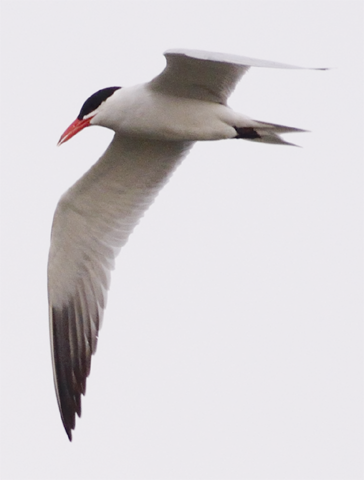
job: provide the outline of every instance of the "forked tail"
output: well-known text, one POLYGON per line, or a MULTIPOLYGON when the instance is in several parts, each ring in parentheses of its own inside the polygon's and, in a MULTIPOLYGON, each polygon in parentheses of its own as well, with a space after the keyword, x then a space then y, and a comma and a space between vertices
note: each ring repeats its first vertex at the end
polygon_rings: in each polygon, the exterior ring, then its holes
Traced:
POLYGON ((285 141, 279 134, 292 133, 307 132, 306 130, 269 123, 254 121, 254 126, 244 127, 234 127, 237 133, 237 135, 233 138, 240 139, 244 139, 256 142, 266 143, 273 144, 282 144, 296 146, 295 144, 285 141))

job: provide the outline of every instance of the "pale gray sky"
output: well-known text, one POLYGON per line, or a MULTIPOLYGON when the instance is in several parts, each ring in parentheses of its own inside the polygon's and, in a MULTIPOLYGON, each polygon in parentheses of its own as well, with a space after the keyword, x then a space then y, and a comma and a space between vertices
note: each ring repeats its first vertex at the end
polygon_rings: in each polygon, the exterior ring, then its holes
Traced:
POLYGON ((4 480, 219 479, 358 479, 362 473, 363 395, 362 281, 363 37, 362 1, 146 1, 48 1, 2 1, 2 179, 1 476, 4 480), (308 129, 311 133, 287 137, 304 148, 262 145, 241 141, 208 142, 197 144, 134 232, 118 259, 98 347, 72 444, 68 442, 59 416, 53 385, 48 333, 46 267, 52 218, 59 196, 102 154, 113 133, 98 127, 87 129, 62 147, 55 148, 61 134, 77 115, 84 100, 97 89, 113 85, 128 85, 149 80, 164 67, 163 50, 175 47, 212 50, 308 66, 330 66, 330 71, 277 71, 252 68, 235 91, 229 103, 237 110, 257 119, 308 129))

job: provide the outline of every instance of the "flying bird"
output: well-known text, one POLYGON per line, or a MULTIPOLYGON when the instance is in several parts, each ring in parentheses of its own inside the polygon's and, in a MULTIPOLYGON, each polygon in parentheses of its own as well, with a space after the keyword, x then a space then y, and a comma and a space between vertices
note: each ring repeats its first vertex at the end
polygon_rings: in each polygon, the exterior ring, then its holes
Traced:
POLYGON ((76 120, 68 127, 59 140, 61 145, 86 127, 96 125, 112 129, 115 134, 105 153, 60 199, 53 220, 48 266, 48 289, 51 347, 55 388, 63 425, 71 441, 77 415, 81 416, 81 395, 85 395, 86 379, 90 373, 91 357, 95 351, 115 258, 144 213, 195 142, 205 140, 242 139, 260 143, 289 144, 280 135, 303 130, 254 120, 227 107, 227 100, 237 83, 250 67, 260 67, 294 69, 299 67, 227 54, 181 49, 165 51, 166 67, 159 75, 147 83, 125 88, 114 86, 99 90, 85 101, 76 120))

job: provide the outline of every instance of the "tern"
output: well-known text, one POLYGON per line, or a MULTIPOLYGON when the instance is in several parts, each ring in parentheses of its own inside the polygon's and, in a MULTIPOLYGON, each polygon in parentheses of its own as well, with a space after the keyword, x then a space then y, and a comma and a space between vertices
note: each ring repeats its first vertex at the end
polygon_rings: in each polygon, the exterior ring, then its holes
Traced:
POLYGON ((279 135, 304 130, 254 120, 227 107, 227 100, 237 83, 250 67, 284 68, 293 69, 302 67, 226 54, 182 49, 165 51, 166 67, 159 75, 147 83, 125 88, 115 86, 99 90, 85 101, 76 120, 68 127, 59 140, 59 146, 86 127, 96 125, 106 127, 116 132, 104 155, 60 198, 54 215, 48 265, 48 291, 52 361, 55 387, 61 418, 70 441, 75 427, 76 415, 81 416, 81 395, 85 395, 86 379, 90 373, 91 357, 95 351, 115 258, 144 213, 195 142, 228 139, 243 139, 255 142, 291 145, 279 135))

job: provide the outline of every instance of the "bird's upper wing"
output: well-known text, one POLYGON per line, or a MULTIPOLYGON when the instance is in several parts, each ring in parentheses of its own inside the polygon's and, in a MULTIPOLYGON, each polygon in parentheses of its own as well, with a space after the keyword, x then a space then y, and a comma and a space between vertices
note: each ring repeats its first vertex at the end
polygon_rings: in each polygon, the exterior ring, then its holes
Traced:
POLYGON ((144 212, 153 201, 159 191, 192 144, 177 142, 168 142, 123 138, 116 135, 105 153, 91 169, 63 195, 56 209, 52 229, 48 268, 48 288, 52 355, 55 386, 63 424, 70 439, 75 425, 75 414, 81 414, 81 394, 85 393, 86 379, 90 371, 91 355, 95 352, 98 333, 106 301, 106 294, 110 281, 110 271, 113 267, 115 257, 144 212))
POLYGON ((237 83, 250 67, 284 68, 293 69, 302 68, 295 66, 274 62, 233 55, 218 53, 184 49, 167 50, 164 54, 167 60, 167 64, 164 70, 148 84, 151 89, 176 96, 184 97, 225 104, 228 98, 234 89, 237 83))

